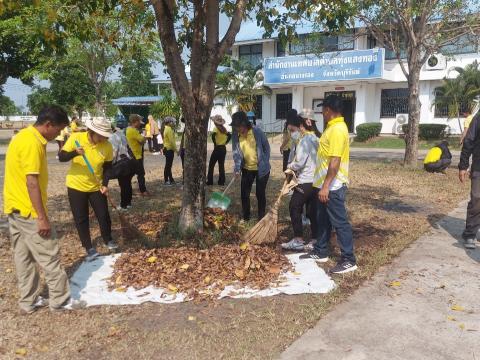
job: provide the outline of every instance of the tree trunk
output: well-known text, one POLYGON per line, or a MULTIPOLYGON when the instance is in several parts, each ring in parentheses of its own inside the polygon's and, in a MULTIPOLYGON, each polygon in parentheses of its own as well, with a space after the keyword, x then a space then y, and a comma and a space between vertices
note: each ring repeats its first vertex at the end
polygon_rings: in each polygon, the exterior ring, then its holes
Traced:
POLYGON ((419 97, 419 90, 420 84, 419 80, 421 67, 417 63, 409 66, 408 84, 409 92, 409 109, 408 130, 406 136, 406 147, 405 151, 404 164, 411 167, 416 167, 418 158, 418 140, 421 105, 419 97))
POLYGON ((205 199, 205 185, 206 181, 205 177, 206 171, 207 145, 207 137, 209 114, 196 114, 196 118, 186 119, 185 123, 184 144, 185 148, 184 177, 184 182, 182 204, 182 208, 179 220, 179 227, 184 233, 188 231, 195 231, 200 232, 203 228, 203 214, 205 199))

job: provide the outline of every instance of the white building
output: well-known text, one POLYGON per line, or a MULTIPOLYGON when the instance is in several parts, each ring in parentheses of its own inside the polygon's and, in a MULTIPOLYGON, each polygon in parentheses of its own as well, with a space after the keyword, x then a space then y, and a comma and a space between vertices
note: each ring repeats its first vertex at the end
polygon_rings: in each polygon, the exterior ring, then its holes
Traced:
MULTIPOLYGON (((321 109, 314 106, 332 92, 344 97, 346 110, 345 117, 351 132, 354 132, 357 125, 367 122, 379 122, 383 124, 382 133, 389 134, 398 133, 397 114, 408 114, 408 91, 406 79, 394 54, 390 51, 376 47, 375 39, 361 33, 361 29, 357 29, 349 35, 322 37, 322 46, 329 52, 313 55, 307 55, 319 40, 318 36, 308 38, 308 28, 303 34, 298 30, 299 40, 284 47, 276 38, 262 39, 263 31, 250 24, 242 26, 232 50, 232 57, 250 63, 255 66, 263 64, 265 83, 274 90, 272 96, 259 96, 257 103, 257 116, 266 132, 281 132, 287 110, 293 108, 300 110, 304 108, 314 108, 317 120, 321 120, 321 109)), ((457 119, 447 119, 447 109, 436 109, 432 105, 435 98, 435 89, 442 84, 442 78, 457 76, 456 72, 448 71, 457 66, 461 67, 480 59, 478 39, 461 39, 451 46, 445 47, 443 52, 449 55, 438 54, 422 68, 420 79, 421 123, 439 123, 448 125, 450 133, 460 133, 457 119)), ((323 121, 319 121, 319 125, 323 126, 323 121)))

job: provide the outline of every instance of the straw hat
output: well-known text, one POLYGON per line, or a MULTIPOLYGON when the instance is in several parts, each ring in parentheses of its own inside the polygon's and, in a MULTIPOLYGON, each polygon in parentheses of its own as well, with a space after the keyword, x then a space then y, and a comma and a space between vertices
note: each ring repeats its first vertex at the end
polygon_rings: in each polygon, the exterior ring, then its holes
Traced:
POLYGON ((314 119, 314 113, 312 109, 303 108, 299 115, 299 116, 304 119, 314 119))
POLYGON ((225 123, 225 121, 222 116, 217 114, 218 115, 215 115, 210 118, 213 122, 214 124, 219 125, 224 125, 225 123))
POLYGON ((104 137, 109 138, 112 134, 112 126, 110 122, 104 118, 92 118, 86 120, 86 127, 90 130, 104 137))

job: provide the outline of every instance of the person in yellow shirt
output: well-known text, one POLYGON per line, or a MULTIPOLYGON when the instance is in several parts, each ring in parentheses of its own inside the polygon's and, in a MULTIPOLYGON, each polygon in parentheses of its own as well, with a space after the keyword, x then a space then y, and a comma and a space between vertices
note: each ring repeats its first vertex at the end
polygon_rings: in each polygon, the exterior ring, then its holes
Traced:
POLYGON ((224 125, 225 121, 221 115, 216 115, 211 118, 215 126, 213 130, 211 135, 212 141, 214 145, 214 149, 210 157, 208 169, 207 181, 207 185, 213 185, 213 175, 215 166, 218 161, 219 167, 219 174, 218 185, 222 186, 225 185, 225 168, 224 166, 226 154, 226 146, 231 138, 231 133, 228 132, 224 125))
POLYGON ((146 186, 145 178, 144 159, 144 150, 145 138, 140 134, 139 129, 141 128, 142 120, 141 116, 137 114, 131 114, 129 117, 129 125, 126 129, 126 136, 128 144, 136 160, 136 166, 135 173, 136 175, 140 193, 141 196, 149 196, 146 186))
POLYGON ((298 116, 297 112, 298 111, 294 109, 290 109, 287 113, 286 118, 286 120, 283 132, 282 139, 282 143, 280 147, 280 151, 282 155, 283 159, 283 168, 282 166, 283 171, 285 171, 289 162, 290 155, 292 146, 292 140, 290 136, 290 132, 288 130, 287 123, 292 120, 296 118, 298 116))
POLYGON ((89 224, 89 204, 93 209, 99 224, 102 238, 108 248, 114 251, 118 246, 112 237, 111 228, 111 219, 109 214, 107 198, 108 191, 109 175, 113 158, 113 148, 108 139, 112 134, 111 124, 106 119, 96 118, 86 121, 87 132, 73 133, 65 144, 59 156, 61 162, 71 161, 71 165, 66 177, 67 192, 73 217, 81 242, 87 253, 86 261, 91 261, 100 255, 92 245, 89 224))
POLYGON ((424 168, 427 172, 432 173, 441 173, 445 174, 445 170, 451 165, 452 156, 448 146, 449 146, 448 141, 442 141, 441 143, 430 149, 426 156, 424 160, 424 168))
POLYGON ((172 171, 173 162, 175 153, 177 149, 176 146, 176 141, 175 132, 173 128, 175 126, 176 120, 174 117, 167 116, 164 120, 164 124, 165 126, 163 136, 164 147, 163 152, 165 156, 166 160, 164 171, 164 177, 165 185, 175 185, 175 182, 173 178, 172 171))
POLYGON ((9 229, 14 258, 19 294, 19 305, 22 312, 31 313, 40 307, 48 304, 40 295, 42 288, 37 265, 44 271, 46 283, 49 289, 49 305, 52 310, 60 310, 69 303, 70 295, 68 278, 60 263, 58 240, 54 228, 49 220, 47 209, 47 197, 48 175, 46 146, 49 141, 54 140, 69 123, 66 112, 58 106, 47 106, 40 111, 37 120, 34 125, 21 130, 11 141, 6 152, 3 198, 4 212, 8 217, 9 229))
POLYGON ((473 114, 468 110, 463 114, 465 118, 464 123, 464 128, 461 136, 460 143, 461 144, 463 144, 464 140, 471 123, 473 118, 473 114))
POLYGON ((71 133, 80 132, 81 132, 81 128, 79 126, 79 120, 77 116, 73 116, 70 125, 70 129, 71 133))
POLYGON ((144 136, 146 140, 148 148, 150 153, 153 153, 152 140, 151 126, 149 121, 147 121, 147 122, 145 125, 145 136, 144 136))
POLYGON ((335 95, 329 95, 323 102, 323 116, 325 124, 325 130, 320 138, 313 181, 313 187, 318 191, 317 208, 317 234, 313 237, 317 240, 312 251, 299 257, 303 259, 313 259, 319 262, 328 262, 330 249, 329 244, 331 236, 332 226, 336 231, 337 241, 341 251, 341 258, 337 265, 329 271, 333 274, 341 274, 357 270, 356 259, 354 253, 352 228, 348 218, 345 204, 348 181, 349 161, 349 136, 348 129, 343 116, 343 102, 341 98, 335 95))
POLYGON ((265 216, 266 202, 266 188, 270 173, 270 146, 267 138, 260 128, 252 125, 244 112, 240 111, 232 114, 232 126, 234 130, 232 137, 232 144, 234 164, 234 172, 236 177, 241 177, 242 216, 244 221, 250 221, 250 195, 252 187, 254 181, 256 181, 256 194, 258 205, 258 220, 260 220, 265 216))
POLYGON ((153 155, 160 155, 160 149, 158 141, 158 136, 160 132, 159 128, 157 123, 152 115, 148 115, 148 121, 146 126, 148 125, 149 130, 152 141, 151 150, 149 145, 150 153, 151 151, 153 155))

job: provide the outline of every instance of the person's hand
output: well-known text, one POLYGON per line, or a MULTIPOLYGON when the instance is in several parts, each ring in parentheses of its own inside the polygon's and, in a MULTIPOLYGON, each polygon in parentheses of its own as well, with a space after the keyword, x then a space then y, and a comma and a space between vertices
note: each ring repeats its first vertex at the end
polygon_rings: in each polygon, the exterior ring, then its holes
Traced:
POLYGON ((103 195, 107 195, 108 193, 108 187, 104 186, 101 186, 100 191, 103 195))
POLYGON ((465 183, 466 179, 468 178, 469 174, 468 170, 460 170, 459 173, 459 179, 461 183, 465 183))
POLYGON ((39 218, 37 219, 38 233, 41 237, 46 238, 50 236, 51 230, 51 226, 47 217, 43 218, 39 218))
POLYGON ((238 179, 241 175, 241 172, 239 171, 237 171, 233 174, 236 176, 234 177, 238 179))
POLYGON ((318 194, 318 197, 321 203, 327 203, 329 200, 329 188, 327 187, 322 187, 322 190, 321 188, 318 194))
POLYGON ((85 153, 85 149, 84 151, 83 147, 78 147, 74 150, 78 153, 76 154, 83 156, 85 153))

